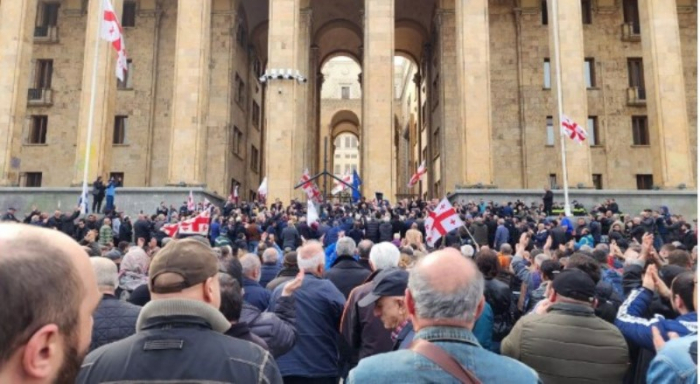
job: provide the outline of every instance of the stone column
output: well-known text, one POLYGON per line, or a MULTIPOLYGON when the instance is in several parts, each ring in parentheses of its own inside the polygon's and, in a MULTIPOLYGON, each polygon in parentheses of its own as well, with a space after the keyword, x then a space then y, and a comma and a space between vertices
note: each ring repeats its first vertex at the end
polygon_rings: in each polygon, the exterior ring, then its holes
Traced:
POLYGON ((199 186, 205 184, 206 138, 210 84, 211 40, 211 24, 212 0, 191 1, 187 0, 178 0, 173 93, 171 112, 172 116, 167 185, 178 185, 199 186))
POLYGON ((694 178, 690 148, 689 129, 684 76, 676 0, 639 0, 639 6, 645 78, 647 90, 647 105, 651 147, 653 155, 653 174, 654 184, 664 188, 677 188, 681 183, 690 188, 696 185, 694 178))
MULTIPOLYGON (((587 127, 588 114, 587 109, 587 93, 584 75, 584 47, 581 1, 557 1, 557 15, 552 10, 552 0, 548 0, 550 44, 550 57, 555 61, 554 36, 558 33, 560 46, 559 53, 562 83, 562 97, 563 113, 583 127, 587 127), (552 18, 558 18, 558 31, 553 28, 552 18)), ((567 160, 568 184, 570 188, 575 188, 579 185, 588 188, 592 187, 592 179, 590 146, 588 142, 581 145, 567 138, 564 140, 567 160)), ((556 108, 552 114, 554 120, 555 138, 555 145, 560 152, 561 150, 558 127, 561 126, 556 108)), ((551 92, 556 104, 557 89, 560 85, 556 82, 556 65, 553 61, 552 70, 553 86, 551 92)))
MULTIPOLYGON (((436 111, 440 117, 438 153, 432 153, 429 162, 441 168, 439 172, 441 190, 436 192, 442 197, 447 191, 454 192, 455 186, 465 181, 465 168, 468 164, 465 155, 470 154, 475 155, 475 151, 479 151, 479 147, 474 145, 470 140, 468 150, 464 143, 465 129, 478 130, 471 123, 470 119, 460 120, 461 109, 464 105, 463 101, 469 101, 474 98, 469 91, 463 89, 460 93, 459 80, 457 53, 458 30, 456 28, 456 16, 454 7, 444 3, 445 8, 439 9, 436 15, 436 22, 439 33, 438 53, 440 60, 439 72, 440 80, 439 93, 433 96, 439 98, 439 107, 436 111), (439 155, 437 163, 433 159, 439 155), (466 99, 459 96, 467 95, 466 99)), ((485 155, 480 153, 482 163, 488 164, 489 157, 488 150, 485 155)), ((439 127, 431 127, 431 137, 434 130, 439 127)), ((478 127, 483 130, 484 125, 478 127)), ((474 136, 474 140, 479 139, 474 136)))
POLYGON ((307 130, 307 144, 310 159, 308 165, 311 173, 316 173, 319 169, 318 165, 319 153, 319 113, 320 95, 318 91, 317 80, 318 80, 317 73, 319 70, 319 47, 313 44, 310 48, 309 63, 307 72, 303 75, 307 77, 308 82, 306 86, 308 89, 307 119, 308 123, 307 130))
MULTIPOLYGON (((309 6, 300 9, 298 50, 297 63, 294 67, 295 71, 298 70, 302 76, 307 77, 307 83, 298 86, 295 100, 299 100, 294 104, 297 109, 297 114, 298 118, 297 123, 296 132, 294 136, 295 142, 295 147, 301 156, 295 166, 294 177, 300 177, 304 169, 313 170, 313 159, 315 156, 312 139, 313 127, 312 117, 310 111, 313 101, 312 83, 308 82, 312 70, 311 61, 312 54, 311 45, 311 40, 313 17, 313 12, 309 6)), ((301 188, 293 194, 297 195, 301 193, 301 188)))
POLYGON ((9 186, 18 182, 19 160, 22 132, 24 126, 29 82, 30 63, 32 54, 34 22, 36 16, 37 0, 5 0, 0 3, 0 59, 0 138, 0 185, 9 186))
MULTIPOLYGON (((462 129, 462 134, 457 136, 462 142, 462 156, 456 160, 463 163, 461 182, 471 185, 479 184, 493 185, 493 160, 491 156, 492 134, 490 74, 489 0, 456 0, 457 58, 457 72, 460 86, 462 129)), ((446 190, 454 190, 454 183, 448 185, 449 175, 444 173, 446 179, 443 185, 446 190)), ((452 158, 444 158, 444 161, 454 162, 452 158)))
MULTIPOLYGON (((82 185, 84 175, 84 167, 88 165, 88 184, 101 174, 106 178, 111 170, 112 146, 114 124, 117 80, 115 75, 116 53, 110 43, 102 40, 100 36, 99 19, 100 1, 91 1, 88 5, 88 11, 81 86, 80 105, 76 143, 74 174, 72 185, 82 185), (100 39, 99 46, 95 93, 94 114, 88 160, 87 165, 85 159, 92 92, 93 66, 95 55, 95 39, 100 39)), ((120 16, 122 11, 122 0, 112 1, 115 12, 120 16)))
POLYGON ((387 199, 394 200, 396 191, 395 168, 393 95, 394 67, 394 42, 395 23, 394 16, 395 0, 366 0, 364 16, 363 88, 362 137, 362 164, 363 194, 370 199, 374 197, 374 192, 382 192, 387 199))
MULTIPOLYGON (((295 147, 297 117, 296 98, 297 94, 298 82, 289 80, 272 80, 268 82, 267 107, 267 116, 268 122, 265 141, 267 161, 265 175, 268 179, 268 200, 273 201, 278 198, 286 204, 293 195, 293 188, 301 175, 296 169, 297 159, 304 156, 299 152, 303 149, 295 147)), ((272 0, 269 5, 268 70, 275 69, 294 69, 298 63, 300 15, 300 0, 272 0)))

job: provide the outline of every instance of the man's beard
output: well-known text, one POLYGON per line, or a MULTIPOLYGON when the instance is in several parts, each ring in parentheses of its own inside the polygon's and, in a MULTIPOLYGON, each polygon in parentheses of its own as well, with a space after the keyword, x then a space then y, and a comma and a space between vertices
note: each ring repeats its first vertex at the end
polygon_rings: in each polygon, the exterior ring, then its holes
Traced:
POLYGON ((77 336, 67 337, 64 347, 64 359, 54 383, 55 384, 74 384, 79 373, 81 365, 87 352, 86 350, 81 353, 78 352, 78 341, 77 336))

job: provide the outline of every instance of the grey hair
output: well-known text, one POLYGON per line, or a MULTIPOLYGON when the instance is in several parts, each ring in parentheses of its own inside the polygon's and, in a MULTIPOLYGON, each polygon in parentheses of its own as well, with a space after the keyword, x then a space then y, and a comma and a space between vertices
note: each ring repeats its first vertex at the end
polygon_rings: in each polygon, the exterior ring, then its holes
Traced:
POLYGON ((396 246, 388 242, 383 242, 373 246, 370 252, 370 260, 376 270, 384 269, 392 267, 397 267, 400 259, 400 251, 396 246))
POLYGON ((110 259, 103 257, 91 257, 90 260, 93 269, 95 273, 98 287, 115 289, 119 286, 118 277, 118 269, 116 264, 110 259))
POLYGON ((274 248, 266 248, 262 255, 263 262, 268 263, 275 262, 275 264, 278 260, 278 253, 276 249, 274 248))
POLYGON ((534 261, 537 266, 540 267, 544 261, 549 260, 551 260, 551 258, 548 254, 542 253, 541 253, 536 256, 535 257, 534 261))
POLYGON ((251 253, 247 253, 249 254, 244 255, 240 260, 242 267, 242 271, 244 275, 249 275, 256 270, 261 269, 261 263, 258 255, 251 253))
POLYGON ((460 249, 462 255, 468 258, 472 258, 475 252, 475 251, 472 245, 466 244, 467 245, 463 245, 460 249))
POLYGON ((408 283, 408 287, 415 302, 416 316, 423 319, 440 320, 450 320, 474 322, 477 308, 483 296, 484 286, 484 280, 483 276, 477 267, 473 265, 473 274, 466 284, 462 284, 450 292, 444 292, 434 288, 431 284, 430 278, 422 272, 420 266, 415 267, 411 269, 408 283))
POLYGON ((312 271, 316 269, 319 265, 325 265, 325 255, 321 243, 317 241, 309 241, 298 250, 297 259, 297 266, 301 269, 308 271, 312 271), (312 254, 309 251, 311 245, 318 245, 322 251, 312 254))
POLYGON ((338 256, 353 256, 355 253, 356 247, 355 243, 353 239, 349 237, 343 237, 338 240, 336 246, 336 252, 338 256))
POLYGON ((511 245, 507 243, 505 243, 500 246, 500 252, 506 255, 512 255, 513 251, 511 245))

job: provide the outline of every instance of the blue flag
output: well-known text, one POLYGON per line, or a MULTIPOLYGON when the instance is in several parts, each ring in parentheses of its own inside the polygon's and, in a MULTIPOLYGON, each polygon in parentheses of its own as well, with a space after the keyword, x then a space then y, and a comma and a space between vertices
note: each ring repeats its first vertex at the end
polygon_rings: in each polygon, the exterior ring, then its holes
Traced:
POLYGON ((359 191, 361 184, 362 186, 362 181, 359 176, 356 170, 354 170, 353 173, 353 180, 352 184, 354 188, 352 196, 353 196, 353 200, 355 203, 359 201, 361 199, 361 195, 359 191))

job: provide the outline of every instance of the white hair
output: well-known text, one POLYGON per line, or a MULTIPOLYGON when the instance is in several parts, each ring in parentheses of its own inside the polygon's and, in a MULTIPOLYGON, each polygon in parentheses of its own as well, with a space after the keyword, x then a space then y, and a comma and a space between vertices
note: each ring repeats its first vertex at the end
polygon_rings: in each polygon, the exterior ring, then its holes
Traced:
POLYGON ((312 271, 316 270, 319 265, 325 265, 325 254, 322 245, 317 241, 309 241, 303 246, 299 248, 297 258, 297 264, 300 269, 304 269, 306 271, 312 271), (320 248, 320 251, 313 253, 310 251, 315 247, 320 248))
POLYGON ((343 237, 338 240, 336 246, 336 252, 338 256, 353 256, 356 250, 356 246, 354 240, 349 237, 343 237))
POLYGON ((110 259, 103 257, 91 257, 90 260, 93 269, 95 273, 98 287, 104 288, 115 289, 119 286, 118 276, 118 269, 116 264, 110 259))
POLYGON ((548 254, 542 253, 541 253, 536 256, 535 257, 534 261, 537 266, 540 267, 544 261, 549 260, 551 260, 551 258, 548 254))
POLYGON ((242 256, 240 260, 242 267, 242 272, 244 276, 249 276, 255 271, 261 269, 261 263, 259 257, 255 254, 249 253, 242 256))
POLYGON ((278 260, 278 253, 276 249, 274 248, 268 248, 263 252, 262 256, 263 262, 268 263, 277 262, 278 260))
POLYGON ((461 253, 464 257, 471 258, 472 258, 475 252, 474 248, 470 245, 468 244, 461 246, 461 253))
POLYGON ((376 271, 377 270, 384 269, 393 267, 397 267, 400 259, 400 251, 396 246, 388 242, 383 242, 373 246, 370 252, 369 258, 376 271))

